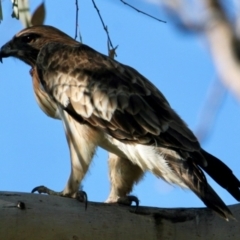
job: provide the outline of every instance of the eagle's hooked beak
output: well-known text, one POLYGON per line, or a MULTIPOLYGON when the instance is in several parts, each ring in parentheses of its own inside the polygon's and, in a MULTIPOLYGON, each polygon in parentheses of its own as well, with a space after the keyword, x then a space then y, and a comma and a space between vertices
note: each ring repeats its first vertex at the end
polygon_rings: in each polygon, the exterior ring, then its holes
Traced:
POLYGON ((15 52, 16 54, 17 50, 14 49, 10 46, 12 45, 11 42, 12 41, 8 42, 4 45, 1 47, 0 52, 0 60, 2 63, 2 58, 7 58, 5 57, 13 56, 15 52))

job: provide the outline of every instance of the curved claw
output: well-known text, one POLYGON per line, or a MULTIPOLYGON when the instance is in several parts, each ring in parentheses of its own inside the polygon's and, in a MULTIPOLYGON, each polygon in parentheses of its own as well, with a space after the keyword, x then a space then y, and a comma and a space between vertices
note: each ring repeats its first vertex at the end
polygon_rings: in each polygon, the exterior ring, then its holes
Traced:
POLYGON ((117 202, 120 204, 129 205, 133 204, 131 203, 134 202, 135 202, 136 206, 134 212, 136 212, 139 206, 139 202, 138 198, 132 195, 128 195, 130 196, 122 197, 118 198, 117 202))
POLYGON ((139 205, 139 199, 137 197, 130 195, 129 197, 128 195, 129 202, 130 200, 132 205, 132 202, 135 202, 135 206, 136 204, 134 212, 137 212, 139 205))
MULTIPOLYGON (((68 194, 64 195, 63 192, 56 192, 42 185, 41 186, 35 187, 31 192, 31 193, 38 192, 39 194, 44 193, 50 195, 54 195, 64 197, 70 197, 71 199, 71 196, 67 195, 68 194)), ((76 197, 75 197, 78 201, 86 203, 85 204, 85 211, 87 208, 88 202, 88 198, 86 192, 81 190, 77 192, 76 197)))
POLYGON ((62 192, 56 192, 42 185, 41 186, 35 187, 31 192, 31 193, 38 192, 39 194, 44 193, 50 195, 63 196, 62 192))
POLYGON ((45 188, 42 184, 41 186, 38 186, 32 189, 31 193, 38 192, 40 194, 43 192, 42 189, 45 188))
POLYGON ((78 191, 76 197, 77 200, 81 202, 84 202, 85 204, 85 211, 87 208, 88 202, 88 198, 86 192, 84 191, 78 191))
MULTIPOLYGON (((44 193, 49 194, 47 195, 52 195, 64 197, 71 197, 68 195, 64 195, 63 192, 56 192, 44 186, 38 186, 33 189, 31 193, 38 192, 39 194, 44 193)), ((87 210, 88 200, 87 193, 83 191, 79 190, 81 191, 78 191, 75 198, 79 201, 85 203, 85 210, 87 210)))

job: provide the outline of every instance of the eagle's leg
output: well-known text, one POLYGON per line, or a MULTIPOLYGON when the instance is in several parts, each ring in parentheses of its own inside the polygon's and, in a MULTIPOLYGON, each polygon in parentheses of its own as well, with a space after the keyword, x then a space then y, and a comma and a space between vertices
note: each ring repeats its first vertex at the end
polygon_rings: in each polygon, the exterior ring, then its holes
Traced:
MULTIPOLYGON (((44 186, 35 187, 32 192, 47 193, 45 194, 60 196, 64 197, 75 198, 82 202, 85 202, 85 209, 87 205, 87 196, 86 192, 82 191, 81 187, 81 183, 84 177, 87 172, 93 156, 95 151, 96 146, 95 141, 89 142, 87 137, 83 134, 87 133, 90 134, 91 129, 89 129, 80 124, 74 124, 70 126, 73 130, 73 134, 71 131, 66 131, 66 135, 68 142, 70 151, 71 159, 71 172, 69 178, 65 187, 63 191, 59 192, 54 191, 44 186), (74 132, 77 135, 73 135, 74 132), (79 137, 79 139, 76 138, 79 137)), ((72 120, 68 114, 67 117, 70 122, 66 124, 72 124, 72 120)), ((65 127, 65 129, 70 129, 70 127, 65 127)), ((96 139, 96 137, 93 138, 96 139)))
POLYGON ((111 153, 109 153, 109 175, 111 184, 111 188, 109 196, 107 200, 106 199, 106 203, 118 203, 127 205, 131 205, 132 202, 135 202, 137 207, 139 203, 139 202, 138 198, 134 196, 128 195, 132 190, 134 184, 138 183, 143 176, 143 172, 140 168, 139 166, 135 165, 127 159, 123 158, 121 158, 111 153))
POLYGON ((69 177, 68 181, 63 191, 58 192, 50 189, 44 186, 40 186, 36 187, 32 190, 32 193, 37 192, 41 194, 42 193, 46 193, 44 194, 59 196, 73 198, 77 198, 80 202, 82 198, 84 202, 85 202, 87 198, 86 196, 87 196, 85 192, 83 191, 82 190, 81 182, 87 171, 88 167, 88 165, 80 163, 74 154, 74 152, 71 148, 71 145, 70 148, 72 156, 71 160, 74 161, 71 165, 71 173, 69 177), (83 198, 80 196, 85 196, 83 198))

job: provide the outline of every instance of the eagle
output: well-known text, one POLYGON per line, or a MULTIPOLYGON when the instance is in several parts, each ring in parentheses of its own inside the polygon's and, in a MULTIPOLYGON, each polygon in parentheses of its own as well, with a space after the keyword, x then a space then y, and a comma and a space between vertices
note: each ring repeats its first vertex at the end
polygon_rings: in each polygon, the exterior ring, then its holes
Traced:
POLYGON ((138 182, 147 170, 169 183, 192 190, 202 201, 208 207, 227 220, 234 217, 229 209, 208 183, 204 173, 205 172, 230 193, 236 200, 240 202, 240 182, 229 167, 216 157, 202 149, 197 139, 185 123, 172 108, 162 93, 146 78, 134 69, 98 52, 85 44, 80 43, 61 31, 51 26, 40 25, 24 29, 15 35, 11 40, 1 47, 0 54, 0 59, 8 57, 15 57, 30 65, 36 99, 39 105, 45 113, 51 117, 62 120, 66 134, 71 156, 71 172, 66 188, 61 192, 56 192, 43 186, 36 188, 39 192, 71 197, 76 197, 82 179, 88 170, 96 149, 99 145, 110 153, 109 169, 110 173, 111 189, 107 202, 130 201, 136 200, 132 196, 128 196, 134 184, 138 182))

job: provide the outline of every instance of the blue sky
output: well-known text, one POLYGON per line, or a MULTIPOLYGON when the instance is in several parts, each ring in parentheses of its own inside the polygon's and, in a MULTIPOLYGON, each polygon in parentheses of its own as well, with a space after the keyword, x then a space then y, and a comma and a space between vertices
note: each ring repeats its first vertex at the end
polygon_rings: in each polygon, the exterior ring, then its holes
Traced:
MULTIPOLYGON (((131 1, 131 3, 161 19, 166 20, 167 24, 160 23, 142 15, 123 5, 120 1, 95 0, 108 27, 113 44, 119 46, 117 50, 117 60, 125 64, 132 66, 153 82, 164 94, 172 106, 185 121, 194 132, 201 121, 200 114, 208 92, 209 87, 217 77, 202 36, 186 35, 176 30, 172 21, 158 6, 141 1, 131 1)), ((30 192, 34 186, 45 185, 52 189, 60 191, 65 187, 70 171, 70 162, 69 153, 61 122, 47 117, 40 109, 35 101, 28 66, 17 59, 4 59, 4 64, 0 64, 0 123, 0 191, 11 191, 30 192)), ((202 146, 206 150, 223 160, 235 173, 240 178, 239 156, 238 151, 240 147, 240 119, 239 102, 228 92, 222 103, 208 137, 202 146)), ((140 204, 145 206, 168 207, 204 207, 203 203, 190 191, 171 186, 147 172, 143 180, 135 187, 133 192, 140 200, 140 204)), ((79 25, 84 43, 103 53, 107 54, 107 46, 106 35, 91 1, 79 1, 79 25)), ((107 198, 109 191, 109 186, 107 160, 107 153, 99 148, 83 184, 90 201, 102 202, 107 198)), ((45 1, 47 12, 45 24, 52 25, 60 29, 73 37, 75 33, 75 1, 60 0, 57 5, 55 1, 45 1)), ((22 28, 21 22, 11 18, 11 2, 6 0, 2 2, 4 18, 0 25, 0 42, 1 46, 22 28)), ((237 202, 225 191, 209 178, 209 182, 227 204, 233 204, 237 202)), ((31 12, 42 1, 31 1, 31 12)))

